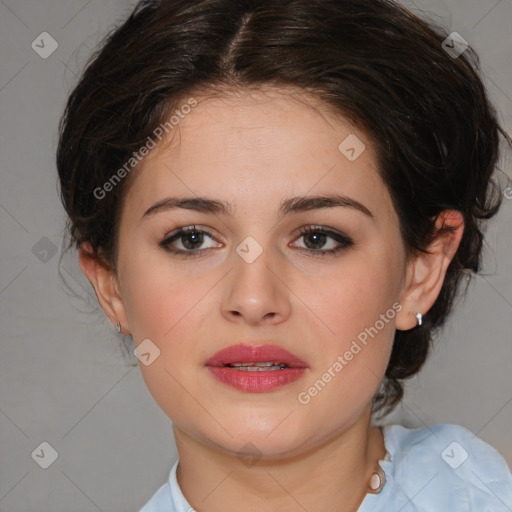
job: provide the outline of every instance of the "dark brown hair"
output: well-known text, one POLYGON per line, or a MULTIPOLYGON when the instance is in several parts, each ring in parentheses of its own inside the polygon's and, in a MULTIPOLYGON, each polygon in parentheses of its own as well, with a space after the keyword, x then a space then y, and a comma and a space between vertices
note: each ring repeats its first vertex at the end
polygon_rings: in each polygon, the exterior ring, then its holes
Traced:
POLYGON ((69 217, 67 226, 72 246, 88 241, 109 266, 116 268, 118 226, 122 200, 136 173, 132 173, 99 200, 94 193, 122 167, 187 96, 208 91, 269 85, 298 87, 317 96, 333 111, 360 126, 376 144, 382 179, 386 183, 398 214, 404 243, 410 253, 425 250, 434 235, 434 219, 444 209, 455 209, 463 213, 465 228, 460 246, 450 265, 439 298, 424 317, 423 324, 407 331, 397 331, 385 379, 374 399, 374 411, 390 412, 403 396, 402 381, 418 372, 426 360, 434 331, 444 323, 451 310, 461 276, 479 270, 483 237, 480 222, 495 215, 503 198, 491 180, 499 155, 500 132, 510 145, 511 141, 500 127, 479 75, 477 57, 470 47, 458 58, 449 55, 441 45, 447 34, 389 0, 146 0, 140 2, 125 22, 110 34, 93 56, 69 98, 60 128, 57 163, 61 186, 61 198, 69 217))

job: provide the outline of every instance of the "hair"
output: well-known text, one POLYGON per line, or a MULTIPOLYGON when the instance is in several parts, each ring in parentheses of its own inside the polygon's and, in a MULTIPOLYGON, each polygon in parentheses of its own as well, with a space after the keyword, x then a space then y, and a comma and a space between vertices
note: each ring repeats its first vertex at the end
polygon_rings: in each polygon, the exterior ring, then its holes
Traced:
POLYGON ((390 0, 142 0, 122 24, 108 35, 90 60, 69 98, 61 122, 57 158, 61 200, 68 215, 66 230, 70 237, 69 247, 88 242, 107 265, 116 270, 120 213, 123 198, 134 179, 134 172, 111 188, 100 200, 95 193, 132 157, 185 98, 200 94, 270 86, 298 88, 316 96, 334 113, 360 126, 376 146, 380 174, 389 191, 399 219, 401 233, 408 255, 425 250, 436 235, 435 222, 440 211, 453 208, 463 214, 464 230, 461 243, 448 268, 440 294, 421 324, 408 331, 396 331, 391 355, 384 379, 372 402, 374 412, 389 413, 403 397, 403 381, 417 373, 426 360, 436 330, 444 324, 451 310, 462 275, 479 272, 483 239, 481 222, 496 215, 503 197, 492 177, 500 155, 500 134, 510 146, 511 139, 500 126, 480 76, 478 57, 470 47, 458 59, 448 55, 442 44, 448 34, 390 0))

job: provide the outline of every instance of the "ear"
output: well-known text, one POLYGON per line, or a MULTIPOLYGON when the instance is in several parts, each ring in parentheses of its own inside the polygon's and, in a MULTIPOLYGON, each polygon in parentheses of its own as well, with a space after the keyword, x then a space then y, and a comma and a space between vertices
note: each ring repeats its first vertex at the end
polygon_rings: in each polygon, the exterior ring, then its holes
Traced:
POLYGON ((120 321, 122 333, 129 333, 124 329, 129 329, 129 325, 124 305, 119 290, 119 285, 114 270, 105 263, 88 242, 81 243, 79 251, 79 263, 82 271, 91 283, 95 290, 98 299, 103 309, 113 325, 120 321))
POLYGON ((436 218, 435 229, 451 227, 450 231, 443 231, 437 234, 427 249, 429 254, 418 252, 407 262, 406 277, 399 302, 403 307, 396 317, 396 328, 400 330, 408 330, 413 328, 418 324, 413 312, 418 312, 425 315, 435 302, 441 290, 448 267, 458 249, 464 228, 464 221, 461 212, 454 210, 444 210, 436 218))

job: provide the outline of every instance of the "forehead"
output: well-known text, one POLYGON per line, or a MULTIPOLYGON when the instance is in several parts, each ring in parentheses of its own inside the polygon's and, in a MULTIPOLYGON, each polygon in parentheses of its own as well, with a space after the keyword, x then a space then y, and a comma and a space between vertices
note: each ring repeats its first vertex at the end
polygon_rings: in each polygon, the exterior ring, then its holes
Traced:
POLYGON ((368 201, 374 201, 371 196, 377 194, 387 202, 385 187, 380 178, 375 148, 369 137, 352 123, 338 114, 316 97, 295 89, 265 89, 261 90, 237 90, 231 94, 201 95, 190 96, 196 105, 180 116, 174 115, 174 124, 168 135, 145 157, 125 200, 136 207, 148 206, 166 194, 191 196, 206 195, 230 202, 241 202, 240 206, 250 198, 253 204, 263 204, 270 200, 280 201, 283 196, 326 193, 340 187, 343 193, 355 194, 368 201))

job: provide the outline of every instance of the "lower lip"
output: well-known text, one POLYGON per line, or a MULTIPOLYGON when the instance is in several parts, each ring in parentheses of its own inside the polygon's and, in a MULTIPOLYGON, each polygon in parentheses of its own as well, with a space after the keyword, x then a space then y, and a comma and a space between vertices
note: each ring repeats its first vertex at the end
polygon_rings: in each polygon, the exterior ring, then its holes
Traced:
POLYGON ((238 370, 228 367, 220 367, 206 366, 217 380, 229 386, 245 392, 264 392, 276 389, 291 383, 299 379, 305 372, 307 368, 289 368, 277 370, 265 371, 248 371, 238 370))

